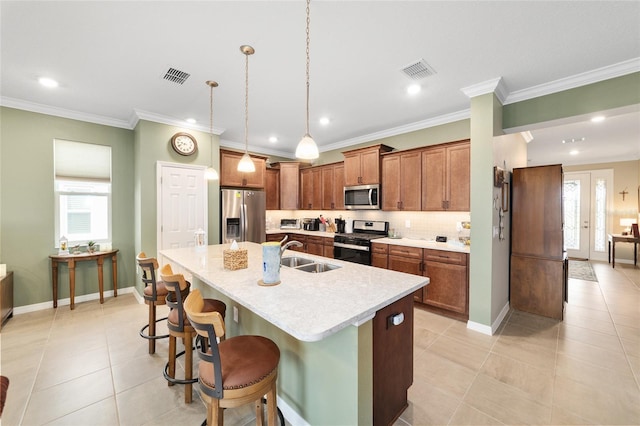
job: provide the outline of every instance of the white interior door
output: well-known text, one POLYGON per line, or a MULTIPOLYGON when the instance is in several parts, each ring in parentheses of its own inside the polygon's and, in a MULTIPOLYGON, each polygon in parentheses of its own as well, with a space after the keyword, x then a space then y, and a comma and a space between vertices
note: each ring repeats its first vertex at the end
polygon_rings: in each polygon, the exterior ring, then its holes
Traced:
POLYGON ((159 163, 157 168, 158 182, 158 210, 159 214, 158 223, 158 250, 173 248, 189 247, 194 245, 195 232, 201 228, 207 234, 207 187, 204 175, 205 167, 201 166, 190 166, 177 164, 159 163))
POLYGON ((590 217, 591 205, 590 194, 591 182, 590 173, 564 173, 564 188, 563 192, 564 202, 564 244, 566 250, 570 258, 588 259, 590 256, 590 217))

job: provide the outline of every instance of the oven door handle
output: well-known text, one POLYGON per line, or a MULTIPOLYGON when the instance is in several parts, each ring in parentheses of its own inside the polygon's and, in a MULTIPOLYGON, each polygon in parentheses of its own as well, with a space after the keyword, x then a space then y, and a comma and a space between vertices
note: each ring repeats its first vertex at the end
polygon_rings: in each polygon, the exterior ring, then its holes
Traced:
POLYGON ((336 247, 352 249, 360 251, 370 251, 369 247, 350 244, 341 243, 337 242, 334 242, 334 247, 336 247))

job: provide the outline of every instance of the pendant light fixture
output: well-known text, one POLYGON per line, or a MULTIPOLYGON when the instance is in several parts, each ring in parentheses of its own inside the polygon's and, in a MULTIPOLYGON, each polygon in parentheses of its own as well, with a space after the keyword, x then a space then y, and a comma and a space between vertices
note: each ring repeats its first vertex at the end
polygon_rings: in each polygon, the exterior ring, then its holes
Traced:
POLYGON ((213 165, 214 164, 213 157, 214 146, 213 141, 213 89, 219 85, 216 81, 208 80, 205 84, 210 87, 210 138, 211 160, 211 165, 206 169, 205 174, 205 178, 208 180, 218 180, 219 176, 213 165))
POLYGON ((310 0, 307 0, 306 13, 306 128, 305 126, 306 132, 305 134, 297 146, 295 156, 298 158, 311 160, 319 157, 318 147, 309 132, 309 99, 310 55, 310 0))
POLYGON ((255 166, 251 158, 248 153, 248 92, 249 86, 248 61, 249 55, 255 54, 255 49, 247 45, 243 45, 239 47, 241 51, 246 56, 245 71, 245 152, 238 164, 237 170, 241 172, 255 172, 255 166))

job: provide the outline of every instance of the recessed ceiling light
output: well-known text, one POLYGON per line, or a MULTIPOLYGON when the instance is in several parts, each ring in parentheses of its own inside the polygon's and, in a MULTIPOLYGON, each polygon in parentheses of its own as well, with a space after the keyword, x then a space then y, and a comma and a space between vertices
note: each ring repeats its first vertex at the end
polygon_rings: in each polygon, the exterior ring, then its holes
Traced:
POLYGON ((574 156, 578 154, 580 152, 576 150, 572 150, 571 152, 570 150, 570 155, 574 155, 574 156))
POLYGON ((187 118, 185 121, 191 124, 195 124, 196 122, 197 121, 193 118, 187 118))
POLYGON ((595 116, 591 118, 591 122, 592 122, 596 123, 601 122, 605 120, 605 117, 603 116, 595 116))
POLYGON ((38 82, 42 85, 49 88, 54 88, 59 86, 58 82, 50 78, 42 77, 40 78, 39 78, 38 82))
POLYGON ((279 140, 278 139, 276 136, 273 136, 269 137, 269 142, 274 143, 275 143, 279 140))
POLYGON ((319 121, 321 125, 328 125, 330 123, 330 119, 327 117, 321 117, 319 121))
POLYGON ((407 87, 407 93, 411 95, 414 95, 420 92, 421 90, 421 86, 417 84, 413 84, 407 87))

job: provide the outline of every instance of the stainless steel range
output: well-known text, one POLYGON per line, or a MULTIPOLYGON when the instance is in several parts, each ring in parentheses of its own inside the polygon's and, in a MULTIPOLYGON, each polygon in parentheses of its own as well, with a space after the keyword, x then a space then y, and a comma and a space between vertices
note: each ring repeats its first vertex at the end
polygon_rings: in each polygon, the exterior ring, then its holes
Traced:
POLYGON ((334 258, 360 264, 371 265, 371 240, 387 236, 389 223, 385 221, 377 221, 353 220, 353 233, 342 233, 334 235, 334 258))

